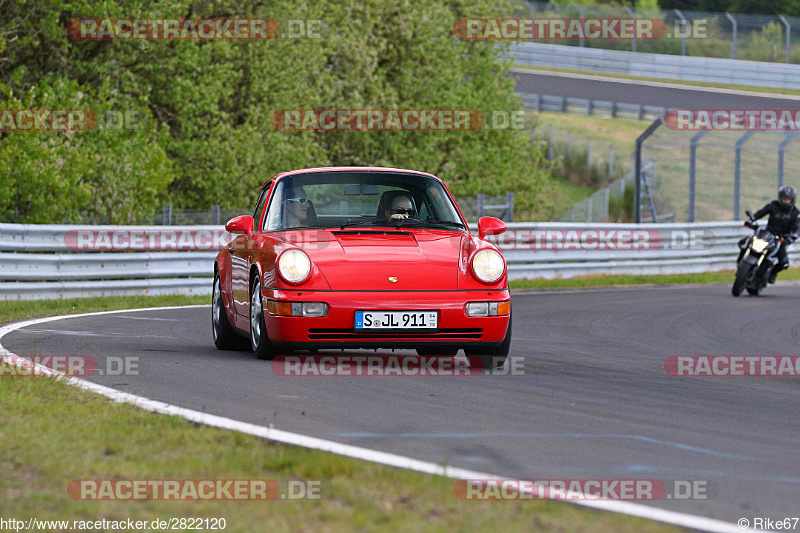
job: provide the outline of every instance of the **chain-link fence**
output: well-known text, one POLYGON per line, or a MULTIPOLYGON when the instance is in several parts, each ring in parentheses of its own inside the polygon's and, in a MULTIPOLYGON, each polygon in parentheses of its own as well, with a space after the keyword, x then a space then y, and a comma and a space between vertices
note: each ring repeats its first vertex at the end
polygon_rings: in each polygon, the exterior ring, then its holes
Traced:
POLYGON ((755 210, 776 197, 778 187, 784 184, 800 187, 800 139, 797 132, 705 130, 691 131, 670 129, 658 121, 658 125, 642 146, 643 161, 652 160, 657 170, 658 180, 642 183, 641 220, 645 222, 653 221, 650 213, 651 199, 658 216, 673 216, 678 222, 697 222, 739 220, 743 219, 745 210, 755 210))
POLYGON ((636 9, 617 5, 556 4, 543 2, 521 2, 513 14, 517 17, 586 19, 607 18, 624 18, 657 19, 664 22, 664 36, 656 39, 571 39, 557 40, 547 39, 547 43, 607 49, 665 54, 775 62, 800 63, 800 18, 771 15, 751 15, 679 10, 636 9))

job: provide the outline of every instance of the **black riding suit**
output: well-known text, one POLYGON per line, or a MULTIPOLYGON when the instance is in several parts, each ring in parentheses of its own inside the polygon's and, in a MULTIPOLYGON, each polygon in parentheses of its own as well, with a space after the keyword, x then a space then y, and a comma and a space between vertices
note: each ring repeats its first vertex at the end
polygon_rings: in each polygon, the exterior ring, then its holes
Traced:
POLYGON ((778 262, 774 270, 775 273, 787 268, 789 264, 788 252, 787 247, 797 236, 798 231, 800 231, 800 211, 792 204, 789 209, 785 209, 781 202, 777 200, 773 200, 755 213, 752 217, 756 220, 768 214, 770 215, 767 225, 767 230, 778 237, 790 237, 790 242, 784 240, 779 249, 777 254, 778 262))

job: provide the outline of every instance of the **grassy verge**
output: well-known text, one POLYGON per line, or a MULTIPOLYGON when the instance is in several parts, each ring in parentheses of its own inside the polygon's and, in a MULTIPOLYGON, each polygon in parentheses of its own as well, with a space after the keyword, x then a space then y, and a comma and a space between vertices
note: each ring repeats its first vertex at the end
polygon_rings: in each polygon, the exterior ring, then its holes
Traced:
MULTIPOLYGON (((633 151, 635 141, 646 128, 649 122, 630 119, 618 118, 613 119, 602 117, 543 111, 535 114, 537 121, 537 134, 544 135, 547 131, 547 125, 552 125, 556 128, 589 138, 596 142, 614 146, 615 150, 622 150, 626 155, 633 151)), ((596 155, 603 155, 606 147, 596 147, 596 155)), ((627 163, 617 154, 621 161, 627 163)))
POLYGON ((678 80, 637 76, 613 73, 605 73, 589 72, 581 70, 533 66, 516 64, 515 69, 576 74, 642 81, 677 84, 690 86, 757 92, 781 95, 800 95, 800 90, 793 89, 766 87, 715 83, 694 81, 678 80))
POLYGON ((0 323, 36 317, 40 317, 103 311, 119 309, 125 309, 187 305, 210 304, 210 296, 197 296, 166 295, 162 296, 135 296, 101 297, 49 300, 17 301, 0 301, 0 323))
MULTIPOLYGON (((152 414, 128 405, 115 404, 103 398, 46 378, 4 377, 0 382, 0 486, 5 518, 56 520, 147 520, 177 518, 225 518, 229 532, 274 531, 486 531, 502 523, 506 531, 674 531, 675 528, 640 519, 593 511, 563 503, 528 501, 513 502, 459 501, 453 494, 453 480, 406 471, 316 451, 269 442, 252 436, 195 425, 179 418, 152 414), (186 501, 80 501, 71 499, 66 490, 70 481, 81 479, 237 479, 322 480, 327 487, 321 500, 277 500, 264 502, 186 501)), ((92 298, 71 300, 1 303, 0 322, 37 316, 127 308, 206 303, 207 297, 170 297, 92 298)))
MULTIPOLYGON (((514 280, 509 283, 511 290, 574 288, 655 285, 713 284, 733 284, 734 270, 709 273, 662 275, 624 275, 579 277, 566 279, 558 279, 514 280)), ((790 269, 779 274, 779 281, 800 280, 800 269, 790 269)))

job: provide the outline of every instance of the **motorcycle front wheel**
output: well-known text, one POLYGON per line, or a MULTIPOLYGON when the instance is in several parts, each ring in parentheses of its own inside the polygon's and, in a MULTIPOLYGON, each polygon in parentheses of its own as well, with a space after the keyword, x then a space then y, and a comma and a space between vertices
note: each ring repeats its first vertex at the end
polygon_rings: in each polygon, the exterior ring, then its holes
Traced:
POLYGON ((739 264, 737 271, 735 280, 732 287, 732 296, 738 297, 741 293, 750 274, 753 265, 744 262, 739 264))

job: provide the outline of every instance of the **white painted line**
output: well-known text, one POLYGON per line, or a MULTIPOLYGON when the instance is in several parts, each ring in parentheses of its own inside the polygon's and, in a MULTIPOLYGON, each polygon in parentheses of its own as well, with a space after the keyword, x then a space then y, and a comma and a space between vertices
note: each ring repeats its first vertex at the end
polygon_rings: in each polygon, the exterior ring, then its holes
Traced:
POLYGON ((767 98, 793 100, 800 100, 800 96, 796 95, 791 95, 719 88, 699 86, 675 83, 648 81, 618 78, 596 75, 569 73, 514 67, 511 72, 536 74, 575 79, 579 79, 636 85, 693 91, 728 94, 760 98, 767 98))
MULTIPOLYGON (((507 479, 506 477, 423 461, 391 453, 383 452, 238 421, 173 405, 124 392, 81 379, 67 377, 41 365, 36 365, 37 369, 45 375, 60 377, 68 384, 99 394, 119 403, 128 403, 155 413, 177 416, 196 423, 240 432, 279 442, 327 452, 399 468, 457 479, 507 479)), ((625 501, 563 501, 590 508, 639 517, 688 528, 712 532, 729 533, 743 531, 737 525, 696 515, 671 511, 625 501)), ((9 351, 2 345, 2 338, 9 333, 28 326, 70 318, 105 315, 114 313, 208 307, 208 305, 194 305, 156 308, 132 309, 39 318, 21 321, 0 326, 0 357, 11 365, 30 366, 32 362, 9 351)))

